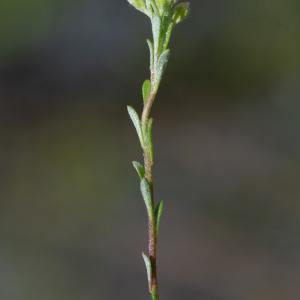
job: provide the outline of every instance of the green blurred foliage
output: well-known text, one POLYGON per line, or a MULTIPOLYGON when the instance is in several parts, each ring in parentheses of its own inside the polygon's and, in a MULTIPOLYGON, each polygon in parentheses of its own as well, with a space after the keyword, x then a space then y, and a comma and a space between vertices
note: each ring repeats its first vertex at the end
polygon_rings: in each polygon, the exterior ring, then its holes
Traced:
POLYGON ((2 0, 0 3, 0 10, 1 14, 0 23, 0 42, 1 44, 0 55, 5 57, 18 54, 22 56, 22 52, 36 46, 40 40, 47 40, 51 36, 51 32, 56 25, 55 22, 59 19, 59 15, 66 13, 69 5, 75 6, 77 2, 72 2, 68 0, 6 0, 2 0))

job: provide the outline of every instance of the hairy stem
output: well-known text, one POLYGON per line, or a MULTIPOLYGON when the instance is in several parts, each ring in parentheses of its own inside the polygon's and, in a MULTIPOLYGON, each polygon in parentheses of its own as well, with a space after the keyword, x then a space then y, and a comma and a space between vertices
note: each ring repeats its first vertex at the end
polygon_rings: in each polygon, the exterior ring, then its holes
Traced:
MULTIPOLYGON (((144 159, 145 177, 149 183, 151 195, 152 209, 152 216, 149 216, 148 225, 148 253, 151 264, 151 277, 149 289, 152 296, 152 300, 159 300, 158 293, 157 265, 157 231, 154 213, 155 202, 154 200, 153 177, 153 160, 150 154, 149 146, 145 146, 143 150, 144 159)), ((151 92, 144 106, 142 117, 141 121, 143 130, 146 130, 149 118, 154 101, 156 96, 156 92, 151 92)), ((154 86, 154 82, 152 80, 151 85, 154 86)))
POLYGON ((146 205, 148 217, 148 256, 143 253, 143 257, 146 266, 150 293, 152 300, 159 300, 158 290, 157 267, 157 239, 161 214, 163 209, 163 200, 156 204, 154 199, 153 176, 153 156, 152 133, 152 124, 153 120, 150 117, 151 112, 162 77, 169 58, 170 52, 168 48, 172 31, 175 25, 181 22, 188 15, 189 4, 186 2, 179 3, 175 0, 128 0, 128 2, 140 11, 146 14, 151 20, 153 40, 147 40, 148 45, 150 52, 150 82, 147 78, 142 87, 144 105, 141 118, 132 107, 128 107, 128 112, 138 135, 143 152, 144 160, 144 166, 137 162, 132 162, 141 180, 141 192, 146 205))

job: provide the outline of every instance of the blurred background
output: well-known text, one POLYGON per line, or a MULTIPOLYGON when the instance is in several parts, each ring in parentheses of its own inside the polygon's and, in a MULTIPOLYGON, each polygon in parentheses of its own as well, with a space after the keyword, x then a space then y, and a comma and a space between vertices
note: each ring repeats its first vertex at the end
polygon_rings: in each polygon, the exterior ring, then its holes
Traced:
MULTIPOLYGON (((139 191, 138 179, 129 161, 141 159, 141 153, 134 130, 127 116, 126 105, 131 105, 140 110, 142 103, 140 86, 148 76, 148 51, 145 40, 150 34, 149 22, 124 1, 94 0, 1 0, 0 5, 0 179, 0 299, 7 300, 82 300, 148 299, 145 269, 140 254, 146 247, 146 213, 139 191)), ((156 148, 155 180, 157 198, 165 200, 165 212, 162 220, 159 248, 159 275, 162 300, 290 300, 298 298, 300 293, 300 143, 299 136, 300 116, 300 2, 296 0, 254 0, 250 1, 192 0, 192 11, 188 20, 176 28, 171 46, 172 56, 153 113, 155 117, 154 136, 156 148)))

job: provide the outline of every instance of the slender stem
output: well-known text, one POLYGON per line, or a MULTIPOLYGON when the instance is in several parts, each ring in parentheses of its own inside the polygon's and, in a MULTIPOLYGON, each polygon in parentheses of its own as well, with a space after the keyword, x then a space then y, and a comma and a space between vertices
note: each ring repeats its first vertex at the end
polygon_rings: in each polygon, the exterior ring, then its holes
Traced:
POLYGON ((146 205, 148 216, 148 256, 143 253, 143 257, 146 265, 149 284, 149 289, 152 300, 159 300, 158 290, 157 267, 157 237, 159 224, 164 202, 160 202, 157 206, 154 200, 153 175, 153 162, 152 129, 152 120, 150 117, 151 111, 160 83, 164 70, 167 64, 170 52, 168 48, 172 31, 175 25, 182 21, 187 16, 189 5, 187 2, 178 3, 174 0, 162 1, 146 0, 128 0, 135 8, 144 13, 151 19, 153 41, 147 40, 150 52, 150 81, 151 85, 149 94, 149 80, 146 80, 143 85, 143 90, 144 106, 141 119, 133 108, 129 107, 128 110, 130 116, 137 131, 143 151, 144 161, 144 169, 138 162, 133 162, 135 167, 141 180, 141 191, 146 205))
MULTIPOLYGON (((154 199, 153 176, 153 159, 150 154, 150 150, 148 145, 143 149, 144 161, 145 173, 145 177, 149 183, 151 194, 151 199, 153 211, 152 212, 152 216, 149 216, 148 225, 148 254, 150 259, 151 265, 151 277, 149 289, 153 300, 159 300, 158 291, 157 266, 157 231, 154 213, 155 203, 154 199)), ((141 121, 143 130, 146 130, 150 115, 151 111, 156 95, 156 91, 151 92, 144 106, 141 121)), ((154 82, 152 78, 151 86, 154 87, 154 82)))
MULTIPOLYGON (((152 90, 147 100, 143 110, 142 117, 141 121, 143 129, 146 125, 147 127, 147 122, 148 122, 151 111, 156 95, 157 92, 154 90, 153 92, 152 90)), ((152 79, 151 82, 152 88, 153 90, 154 83, 152 79)))

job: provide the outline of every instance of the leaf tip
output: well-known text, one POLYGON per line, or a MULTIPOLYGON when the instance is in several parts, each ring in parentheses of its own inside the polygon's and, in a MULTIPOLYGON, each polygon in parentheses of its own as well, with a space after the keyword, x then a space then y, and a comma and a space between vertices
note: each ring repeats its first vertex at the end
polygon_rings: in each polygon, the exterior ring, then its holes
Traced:
POLYGON ((174 10, 173 18, 173 22, 176 24, 178 24, 182 22, 188 16, 190 9, 190 3, 188 2, 184 2, 177 4, 174 10))
POLYGON ((143 252, 142 251, 142 256, 146 267, 148 282, 149 291, 151 294, 151 282, 152 268, 150 258, 143 252))
POLYGON ((162 199, 157 205, 155 209, 155 213, 156 225, 157 235, 159 231, 161 217, 163 212, 164 205, 164 201, 162 199))
POLYGON ((145 171, 144 166, 139 163, 140 162, 134 161, 132 163, 138 175, 141 180, 143 179, 145 175, 145 171))

